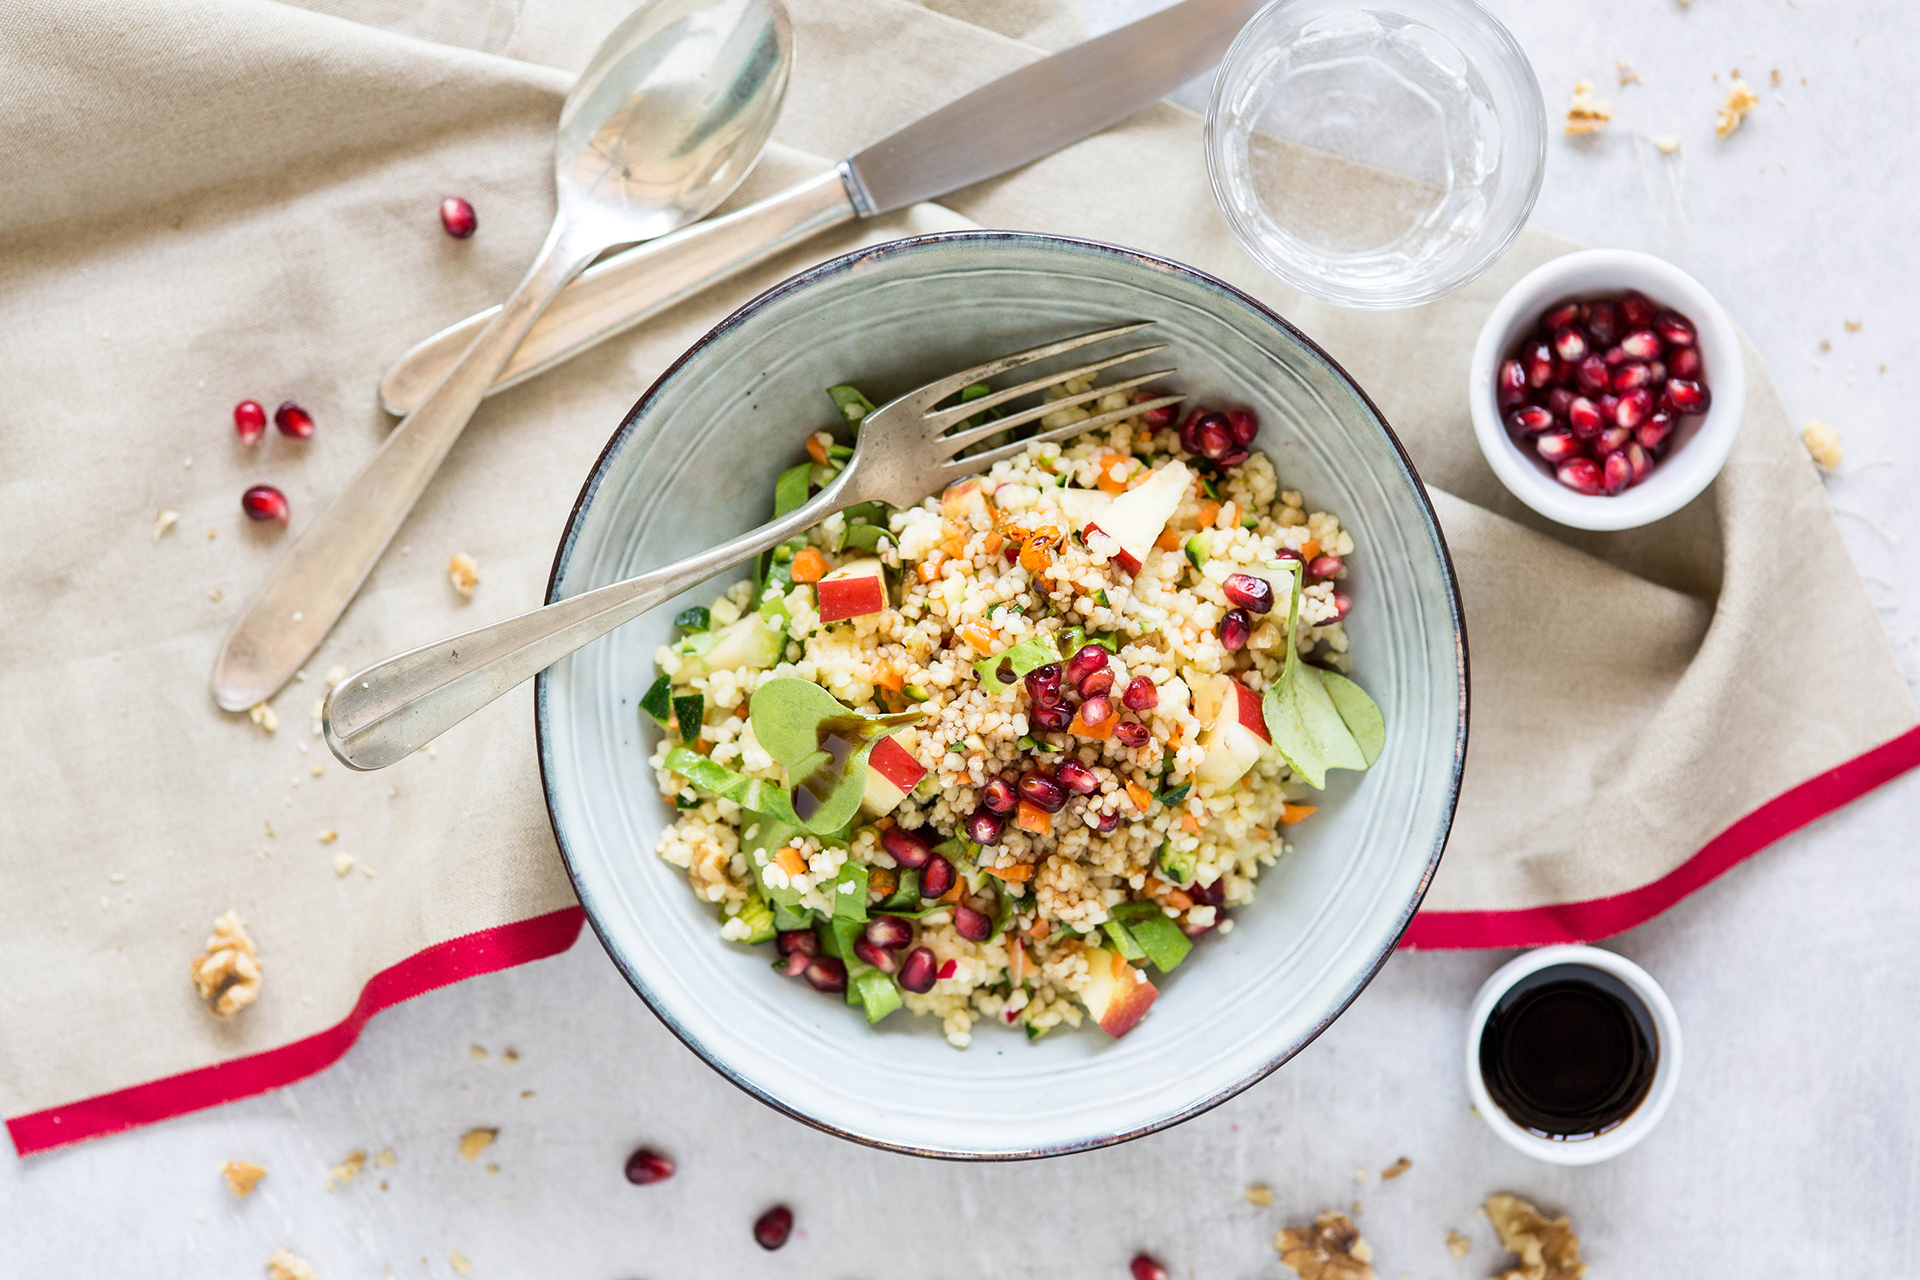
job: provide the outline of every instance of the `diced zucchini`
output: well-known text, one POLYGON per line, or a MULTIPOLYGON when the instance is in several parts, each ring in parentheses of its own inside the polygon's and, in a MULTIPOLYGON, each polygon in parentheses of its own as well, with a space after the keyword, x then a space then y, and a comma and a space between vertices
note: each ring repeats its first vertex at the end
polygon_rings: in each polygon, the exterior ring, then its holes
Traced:
POLYGON ((1192 883, 1196 869, 1197 858, 1193 851, 1175 851, 1170 848, 1170 841, 1163 841, 1158 856, 1158 871, 1160 878, 1181 887, 1192 883))
POLYGON ((773 911, 765 899, 757 892, 751 890, 745 902, 734 904, 723 904, 720 910, 722 922, 736 917, 744 921, 753 932, 743 941, 750 945, 763 943, 772 939, 776 931, 773 911))
POLYGON ((784 635, 756 613, 740 619, 718 630, 691 635, 681 644, 682 654, 694 660, 683 665, 682 671, 688 676, 709 674, 718 670, 748 667, 764 670, 777 665, 784 651, 784 635))
POLYGON ((1186 799, 1191 791, 1191 783, 1187 782, 1159 793, 1155 798, 1164 804, 1170 806, 1177 804, 1186 799))
POLYGON ((704 694, 694 693, 685 695, 675 695, 672 699, 674 714, 681 740, 690 744, 699 738, 704 717, 705 703, 704 694))
MULTIPOLYGON (((751 778, 720 765, 686 746, 672 748, 664 761, 666 768, 685 777, 697 788, 733 802, 754 813, 764 815, 762 825, 768 828, 766 838, 775 838, 774 828, 786 826, 792 829, 778 836, 784 842, 800 832, 801 826, 793 812, 789 795, 785 789, 766 780, 751 778)), ((760 844, 762 852, 780 848, 780 844, 760 844)))
POLYGON ((1172 971, 1192 949, 1192 942, 1174 921, 1152 902, 1125 903, 1112 912, 1117 922, 1121 922, 1149 961, 1163 972, 1172 971))
POLYGON ((828 393, 843 421, 856 429, 866 416, 874 411, 875 406, 862 392, 850 385, 839 385, 828 388, 828 393))
POLYGON ((1061 633, 1061 651, 1069 657, 1088 643, 1096 644, 1113 654, 1117 654, 1118 644, 1116 636, 1110 633, 1090 633, 1078 625, 1065 628, 1061 633))
POLYGON ((1116 919, 1109 919, 1103 926, 1104 931, 1112 942, 1116 951, 1126 960, 1135 961, 1146 958, 1146 953, 1135 939, 1126 926, 1116 919))
POLYGON ((709 630, 711 626, 711 612, 706 606, 696 606, 678 613, 673 621, 675 626, 689 631, 702 632, 709 630))
POLYGON ((1196 533, 1186 540, 1184 549, 1186 557, 1195 569, 1201 569, 1210 557, 1210 536, 1206 530, 1196 533))
POLYGON ((672 713, 671 698, 671 682, 669 676, 661 675, 649 687, 641 699, 639 705, 641 710, 661 726, 665 727, 672 713))

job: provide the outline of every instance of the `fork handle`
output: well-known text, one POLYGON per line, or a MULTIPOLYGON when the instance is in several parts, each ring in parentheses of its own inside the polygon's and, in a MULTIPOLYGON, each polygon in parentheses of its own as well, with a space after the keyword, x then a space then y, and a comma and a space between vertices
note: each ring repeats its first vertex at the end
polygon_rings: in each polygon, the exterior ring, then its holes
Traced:
POLYGON ((687 589, 769 549, 853 504, 847 494, 850 467, 814 498, 796 510, 731 541, 668 566, 398 655, 351 675, 334 687, 326 699, 323 716, 324 737, 335 756, 348 767, 366 772, 391 765, 563 657, 687 589))

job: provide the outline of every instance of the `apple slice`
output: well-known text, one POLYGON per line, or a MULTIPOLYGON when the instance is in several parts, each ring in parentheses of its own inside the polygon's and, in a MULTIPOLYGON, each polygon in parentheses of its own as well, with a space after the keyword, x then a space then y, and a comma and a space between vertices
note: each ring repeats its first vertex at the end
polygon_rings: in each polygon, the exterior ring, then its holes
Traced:
POLYGON ((1218 791, 1234 784, 1250 770, 1270 742, 1259 695, 1238 682, 1223 676, 1206 677, 1196 688, 1196 710, 1205 726, 1197 740, 1206 755, 1194 772, 1195 780, 1218 791), (1210 707, 1202 709, 1202 687, 1210 707))
POLYGON ((1192 485, 1192 473, 1178 460, 1150 473, 1142 483, 1115 498, 1108 510, 1100 515, 1097 523, 1087 523, 1084 532, 1089 548, 1104 553, 1130 575, 1137 575, 1146 557, 1192 485))
POLYGON ((1083 529, 1088 523, 1102 517, 1114 503, 1114 496, 1098 490, 1066 488, 1053 491, 1053 496, 1063 516, 1074 530, 1083 529))
POLYGON ((956 482, 942 493, 941 504, 943 517, 970 527, 973 515, 990 515, 992 511, 991 488, 985 477, 971 476, 956 482))
POLYGON ((1097 947, 1088 947, 1085 952, 1090 974, 1079 995, 1095 1022, 1110 1035, 1117 1038, 1124 1035, 1137 1024, 1157 997, 1157 990, 1142 971, 1133 967, 1115 951, 1097 947))
POLYGON ((859 558, 846 563, 822 577, 816 585, 819 614, 824 624, 885 611, 888 602, 883 565, 877 558, 859 558))
POLYGON ((890 735, 876 743, 869 755, 863 807, 877 817, 892 811, 928 772, 910 753, 890 735))

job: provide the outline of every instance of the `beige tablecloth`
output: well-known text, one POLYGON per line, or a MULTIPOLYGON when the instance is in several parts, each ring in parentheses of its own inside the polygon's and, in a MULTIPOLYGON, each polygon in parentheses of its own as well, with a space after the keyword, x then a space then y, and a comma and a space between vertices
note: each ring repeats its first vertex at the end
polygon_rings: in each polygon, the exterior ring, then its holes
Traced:
MULTIPOLYGON (((1518 274, 1570 245, 1534 230, 1483 280, 1436 305, 1388 315, 1344 312, 1288 294, 1237 250, 1211 201, 1194 116, 1167 104, 1025 170, 818 242, 487 404, 304 679, 276 698, 277 732, 213 708, 206 675, 223 630, 287 541, 284 530, 241 518, 239 492, 264 480, 288 492, 296 528, 340 488, 390 426, 372 396, 377 372, 416 338, 503 296, 531 258, 552 213, 551 132, 567 84, 628 2, 329 0, 333 15, 257 0, 11 0, 0 5, 0 809, 0 1104, 19 1150, 34 1150, 281 1084, 337 1058, 370 1012, 418 990, 567 946, 580 924, 539 796, 528 693, 513 694, 392 771, 355 776, 333 764, 309 723, 324 673, 535 605, 572 496, 608 434, 661 368, 721 315, 787 273, 861 243, 965 224, 1043 230, 1124 242, 1212 270, 1273 304, 1327 347, 1381 404, 1431 487, 1459 570, 1473 651, 1473 742, 1453 840, 1413 939, 1425 945, 1482 945, 1603 934, 1636 922, 1768 840, 1914 762, 1916 710, 1758 353, 1749 352, 1748 422, 1720 481, 1684 513, 1638 533, 1585 536, 1546 526, 1503 491, 1475 448, 1461 388, 1480 317, 1518 274), (234 908, 261 946, 263 996, 230 1023, 209 1017, 186 973, 216 914, 234 908), (237 444, 228 414, 246 397, 304 404, 318 423, 313 440, 237 444), (477 207, 477 236, 446 238, 434 208, 455 192, 477 207), (446 580, 455 551, 475 558, 482 582, 467 601, 446 580)), ((792 0, 799 65, 775 146, 735 203, 776 190, 954 95, 1080 35, 1070 0, 792 0)))

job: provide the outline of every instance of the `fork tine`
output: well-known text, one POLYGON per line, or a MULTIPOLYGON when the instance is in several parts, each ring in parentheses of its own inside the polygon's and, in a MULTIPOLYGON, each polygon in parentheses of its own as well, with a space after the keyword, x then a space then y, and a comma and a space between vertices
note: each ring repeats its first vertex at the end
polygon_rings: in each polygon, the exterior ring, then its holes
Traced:
POLYGON ((984 381, 1016 368, 1093 343, 1135 332, 1150 325, 1154 321, 1138 321, 1080 335, 1010 355, 982 364, 928 384, 911 394, 919 405, 936 404, 967 386, 984 381))
POLYGON ((998 461, 1018 456, 1033 444, 1060 440, 1113 423, 1127 417, 1156 408, 1185 401, 1186 395, 1170 395, 1109 412, 985 452, 951 460, 940 469, 949 480, 983 471, 998 461))
POLYGON ((1048 415, 1118 391, 1125 391, 1176 372, 1170 368, 1153 371, 1030 408, 970 429, 939 437, 932 442, 949 457, 980 441, 1048 415))
POLYGON ((1077 378, 1090 375, 1167 349, 1166 343, 1153 346, 1139 348, 1118 355, 1036 379, 940 410, 932 410, 923 415, 928 425, 938 432, 979 412, 1031 393, 1077 378))

